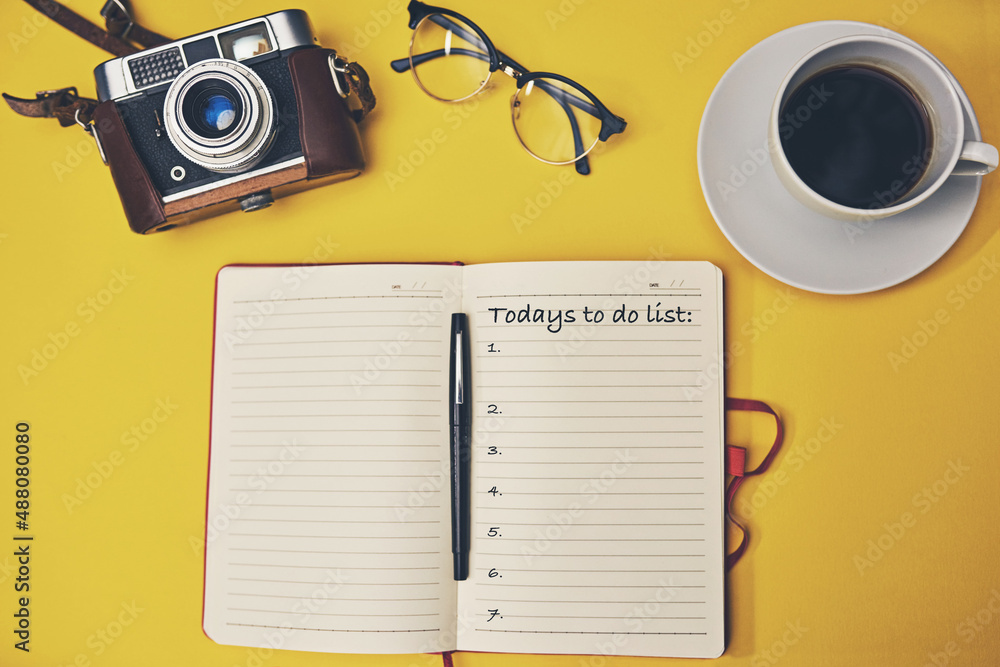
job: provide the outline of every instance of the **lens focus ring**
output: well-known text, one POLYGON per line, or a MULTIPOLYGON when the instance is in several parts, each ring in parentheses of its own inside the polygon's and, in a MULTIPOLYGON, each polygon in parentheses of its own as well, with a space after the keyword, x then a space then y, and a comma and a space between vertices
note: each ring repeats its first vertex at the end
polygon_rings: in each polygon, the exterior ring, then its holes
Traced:
POLYGON ((265 84, 253 70, 234 61, 218 59, 202 61, 188 68, 173 81, 167 92, 164 107, 164 123, 169 139, 181 154, 196 164, 213 171, 234 172, 249 170, 262 158, 272 141, 275 127, 275 112, 272 98, 265 84))

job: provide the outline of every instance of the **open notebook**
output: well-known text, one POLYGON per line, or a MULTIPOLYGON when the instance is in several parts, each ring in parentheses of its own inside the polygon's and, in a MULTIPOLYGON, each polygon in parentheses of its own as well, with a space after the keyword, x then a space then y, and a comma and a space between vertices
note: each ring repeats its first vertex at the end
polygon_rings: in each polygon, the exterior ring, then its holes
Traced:
POLYGON ((723 425, 721 272, 707 262, 553 262, 471 265, 231 266, 218 274, 205 567, 204 630, 217 643, 344 653, 410 653, 455 650, 538 653, 716 657, 724 650, 723 425), (471 334, 473 437, 470 577, 466 582, 452 580, 448 401, 450 315, 467 312, 471 334))

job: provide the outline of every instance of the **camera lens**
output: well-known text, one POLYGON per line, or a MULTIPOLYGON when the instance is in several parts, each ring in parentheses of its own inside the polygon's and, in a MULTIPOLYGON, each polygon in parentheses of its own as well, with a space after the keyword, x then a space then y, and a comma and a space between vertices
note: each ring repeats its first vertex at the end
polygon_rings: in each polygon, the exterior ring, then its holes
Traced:
POLYGON ((228 172, 246 171, 259 162, 270 146, 274 134, 275 114, 270 93, 258 75, 246 66, 227 60, 207 60, 193 65, 176 78, 167 92, 164 109, 164 123, 170 140, 182 154, 193 162, 213 171, 228 172))
POLYGON ((243 107, 238 91, 228 82, 210 79, 202 79, 190 87, 181 104, 181 112, 186 125, 199 136, 209 139, 218 139, 225 136, 239 125, 243 112, 243 107))
POLYGON ((219 94, 211 94, 198 102, 197 109, 202 123, 217 131, 225 131, 232 125, 236 115, 236 107, 233 99, 228 96, 219 94))

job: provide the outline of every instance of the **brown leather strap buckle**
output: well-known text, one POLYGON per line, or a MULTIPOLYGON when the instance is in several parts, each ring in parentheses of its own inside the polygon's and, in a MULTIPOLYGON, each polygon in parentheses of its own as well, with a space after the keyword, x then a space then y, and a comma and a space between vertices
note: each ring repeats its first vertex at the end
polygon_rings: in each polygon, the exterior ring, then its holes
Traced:
MULTIPOLYGON (((135 22, 127 0, 107 0, 100 12, 106 23, 106 31, 54 0, 25 0, 28 4, 71 31, 116 56, 122 56, 137 52, 135 44, 147 48, 171 41, 167 37, 146 29, 135 22)), ((78 124, 90 133, 91 119, 98 102, 93 99, 80 97, 75 86, 38 92, 35 99, 19 98, 3 93, 3 98, 14 111, 27 117, 56 118, 62 127, 78 124)))
POLYGON ((143 47, 148 48, 169 42, 171 40, 136 23, 127 0, 107 0, 100 11, 100 15, 104 18, 107 32, 112 36, 122 40, 128 40, 143 47))
POLYGON ((97 105, 97 100, 79 96, 76 87, 67 87, 62 89, 41 91, 37 93, 35 99, 29 99, 19 98, 3 93, 3 98, 14 111, 24 116, 44 118, 56 118, 62 127, 67 127, 77 123, 86 127, 90 123, 94 110, 97 105))
POLYGON ((127 39, 129 33, 135 24, 128 7, 124 4, 123 0, 107 0, 100 12, 101 17, 105 19, 107 31, 110 34, 121 39, 127 39))
POLYGON ((25 0, 25 2, 60 25, 102 49, 116 56, 124 56, 137 52, 137 48, 128 42, 113 35, 55 0, 25 0))
POLYGON ((145 29, 134 21, 127 0, 107 0, 101 10, 101 16, 105 19, 106 29, 103 29, 55 0, 25 0, 25 2, 57 23, 86 40, 112 54, 119 57, 138 52, 138 47, 147 48, 166 43, 171 40, 155 32, 145 29))

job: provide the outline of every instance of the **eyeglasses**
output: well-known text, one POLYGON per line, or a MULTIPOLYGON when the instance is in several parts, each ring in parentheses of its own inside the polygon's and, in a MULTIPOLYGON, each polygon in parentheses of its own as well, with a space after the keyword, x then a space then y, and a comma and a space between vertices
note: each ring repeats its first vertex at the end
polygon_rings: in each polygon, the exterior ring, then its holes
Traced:
POLYGON ((587 154, 601 141, 606 141, 613 135, 624 131, 627 122, 609 111, 590 91, 568 78, 549 72, 531 72, 495 47, 483 31, 465 17, 453 11, 412 0, 407 7, 410 14, 409 27, 413 30, 408 57, 391 61, 392 68, 400 73, 410 70, 418 86, 431 97, 444 102, 461 102, 482 91, 495 71, 500 71, 516 80, 517 90, 511 100, 511 113, 515 133, 527 152, 543 162, 559 165, 575 163, 577 172, 584 175, 591 173, 587 154))

